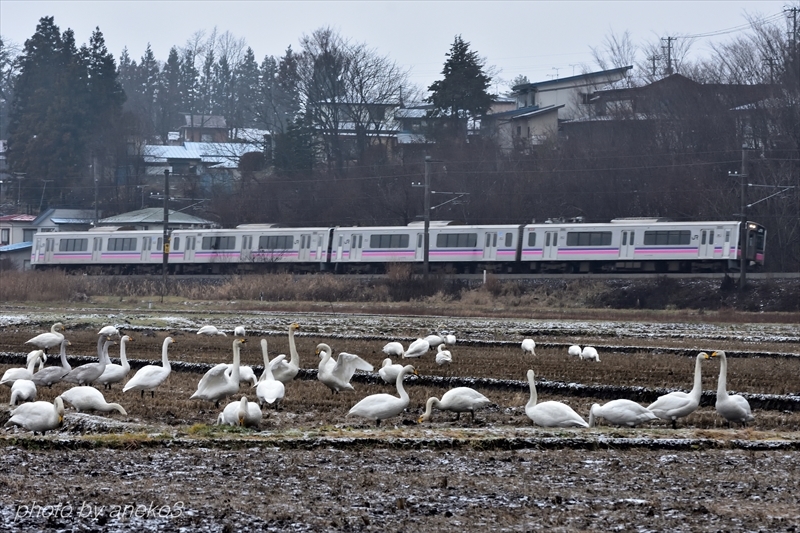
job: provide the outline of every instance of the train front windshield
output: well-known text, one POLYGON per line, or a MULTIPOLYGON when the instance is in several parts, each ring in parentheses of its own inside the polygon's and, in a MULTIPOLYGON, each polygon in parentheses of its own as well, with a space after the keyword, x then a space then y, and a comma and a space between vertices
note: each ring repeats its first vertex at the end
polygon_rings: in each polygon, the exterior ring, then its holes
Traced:
POLYGON ((748 221, 746 224, 747 248, 747 259, 760 265, 764 264, 765 255, 766 233, 765 227, 757 223, 748 221))

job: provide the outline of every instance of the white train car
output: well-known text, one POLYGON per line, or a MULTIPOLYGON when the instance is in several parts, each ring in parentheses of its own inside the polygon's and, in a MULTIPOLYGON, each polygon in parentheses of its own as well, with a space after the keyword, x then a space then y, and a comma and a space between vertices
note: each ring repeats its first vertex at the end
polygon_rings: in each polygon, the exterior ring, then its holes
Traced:
MULTIPOLYGON (((518 257, 520 225, 453 226, 440 222, 432 222, 429 231, 429 261, 432 270, 460 272, 473 272, 483 269, 494 271, 511 270, 518 257)), ((357 227, 336 227, 332 234, 331 262, 337 271, 381 271, 389 263, 410 263, 421 264, 424 260, 424 226, 418 222, 405 226, 357 227)))
POLYGON ((162 247, 163 233, 159 231, 125 230, 114 227, 105 227, 84 231, 58 232, 41 232, 34 235, 31 256, 31 264, 34 269, 42 269, 54 267, 67 269, 76 268, 103 273, 120 273, 147 272, 162 263, 162 247))
POLYGON ((286 228, 268 224, 244 224, 231 229, 192 229, 176 230, 172 233, 169 262, 176 273, 223 273, 280 270, 324 270, 327 263, 331 229, 322 227, 306 228, 286 228))
MULTIPOLYGON (((734 270, 738 268, 742 223, 733 221, 685 222, 669 222, 656 219, 615 219, 609 223, 591 224, 580 223, 556 224, 530 224, 523 227, 520 260, 524 271, 600 272, 605 271, 630 272, 689 272, 734 270)), ((757 265, 763 265, 766 230, 758 224, 747 222, 748 260, 757 265)))

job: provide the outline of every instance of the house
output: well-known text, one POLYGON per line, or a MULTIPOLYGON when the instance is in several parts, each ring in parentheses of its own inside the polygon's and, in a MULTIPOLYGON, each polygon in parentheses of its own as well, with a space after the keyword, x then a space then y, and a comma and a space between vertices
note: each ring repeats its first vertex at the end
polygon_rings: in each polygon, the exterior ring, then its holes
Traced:
POLYGON ((180 127, 179 134, 180 139, 185 142, 223 143, 228 141, 228 130, 225 118, 221 116, 200 114, 184 114, 184 124, 180 127))
MULTIPOLYGON (((98 226, 124 227, 131 228, 138 230, 163 230, 164 224, 164 212, 162 208, 147 208, 120 214, 102 219, 98 222, 98 226)), ((215 222, 190 215, 179 211, 169 210, 168 217, 169 229, 213 228, 220 227, 215 222)))
POLYGON ((599 89, 623 80, 632 66, 613 69, 538 82, 516 85, 512 90, 514 109, 485 114, 481 119, 481 134, 494 138, 501 149, 524 148, 542 143, 549 136, 557 134, 561 121, 570 120, 587 114, 586 107, 591 100, 591 96, 599 89))
POLYGON ((3 246, 25 242, 32 242, 33 236, 39 229, 33 224, 37 217, 33 215, 21 214, 12 214, 10 215, 0 216, 0 246, 3 246))

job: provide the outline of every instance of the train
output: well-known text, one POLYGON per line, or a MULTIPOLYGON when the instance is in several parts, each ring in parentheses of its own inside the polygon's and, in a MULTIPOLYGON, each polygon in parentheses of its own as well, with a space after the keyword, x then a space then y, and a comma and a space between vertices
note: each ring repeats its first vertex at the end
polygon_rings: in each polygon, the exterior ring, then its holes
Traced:
MULTIPOLYGON (((36 233, 32 242, 31 267, 36 270, 57 269, 94 274, 161 274, 165 250, 169 272, 173 274, 229 274, 263 272, 385 273, 391 265, 407 265, 420 272, 425 264, 424 225, 416 222, 405 226, 305 227, 283 227, 271 224, 245 224, 229 229, 174 229, 165 248, 161 230, 140 230, 122 227, 98 228, 82 231, 36 233)), ((447 222, 430 222, 428 230, 428 264, 431 272, 451 274, 491 272, 496 273, 619 273, 730 272, 740 269, 742 250, 748 267, 761 268, 765 261, 766 228, 752 221, 672 221, 654 218, 623 218, 604 223, 588 223, 581 221, 550 221, 543 223, 487 225, 458 225, 447 222)))

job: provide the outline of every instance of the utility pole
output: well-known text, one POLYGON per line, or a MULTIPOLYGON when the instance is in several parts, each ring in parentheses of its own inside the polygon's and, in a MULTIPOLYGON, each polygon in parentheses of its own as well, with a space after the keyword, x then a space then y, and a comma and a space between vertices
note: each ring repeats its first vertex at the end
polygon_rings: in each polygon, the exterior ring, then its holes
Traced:
POLYGON ((163 212, 163 232, 162 265, 162 285, 161 302, 163 302, 167 284, 168 257, 170 248, 169 241, 169 231, 168 227, 169 221, 169 211, 168 207, 169 195, 169 180, 170 170, 166 169, 164 172, 164 189, 163 212))
MULTIPOLYGON (((672 42, 677 39, 674 37, 668 37, 660 39, 666 42, 666 53, 667 65, 666 72, 668 76, 673 74, 671 54, 672 46, 672 42)), ((664 48, 662 45, 662 49, 664 48)))
POLYGON ((429 167, 432 157, 425 155, 424 178, 424 255, 423 272, 424 280, 427 281, 429 276, 429 257, 430 237, 429 233, 430 223, 430 176, 429 167))
POLYGON ((729 172, 730 177, 740 177, 740 212, 741 220, 739 249, 740 261, 739 289, 743 291, 746 285, 747 253, 747 216, 746 212, 747 208, 745 191, 746 187, 748 151, 745 144, 742 147, 742 154, 741 173, 729 172))

